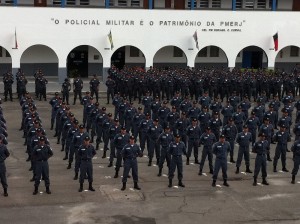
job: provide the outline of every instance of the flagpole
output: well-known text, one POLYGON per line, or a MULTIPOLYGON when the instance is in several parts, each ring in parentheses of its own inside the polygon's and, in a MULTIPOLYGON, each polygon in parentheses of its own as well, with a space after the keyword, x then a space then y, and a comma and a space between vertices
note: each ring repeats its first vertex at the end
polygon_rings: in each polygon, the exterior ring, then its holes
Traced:
POLYGON ((11 49, 18 49, 17 37, 16 26, 15 28, 15 36, 14 34, 15 38, 15 47, 11 49))

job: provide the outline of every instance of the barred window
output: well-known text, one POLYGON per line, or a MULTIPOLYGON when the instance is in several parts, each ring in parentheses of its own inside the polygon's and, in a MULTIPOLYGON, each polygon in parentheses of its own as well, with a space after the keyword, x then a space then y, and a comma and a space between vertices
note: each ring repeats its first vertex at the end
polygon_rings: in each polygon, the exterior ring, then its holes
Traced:
POLYGON ((173 50, 173 57, 183 57, 183 52, 180 48, 176 47, 174 47, 173 50))
POLYGON ((200 0, 200 4, 199 7, 202 8, 208 8, 209 6, 209 1, 207 0, 200 0))
POLYGON ((118 0, 118 6, 122 6, 126 7, 127 5, 127 0, 118 0))
POLYGON ((139 52, 140 52, 138 48, 131 46, 130 47, 130 57, 139 57, 139 52))
POLYGON ((254 0, 245 0, 245 8, 248 9, 253 9, 254 7, 254 0))
POLYGON ((212 8, 221 8, 221 0, 212 0, 212 8))
POLYGON ((219 57, 219 48, 214 46, 211 46, 210 49, 210 57, 219 57))
POLYGON ((131 0, 131 6, 134 7, 140 7, 140 0, 131 0))
MULTIPOLYGON (((192 0, 188 0, 188 1, 187 5, 188 3, 188 8, 191 8, 192 6, 192 0)), ((192 7, 196 8, 197 6, 197 0, 194 0, 194 6, 192 7)))
POLYGON ((207 54, 208 50, 207 52, 208 47, 203 48, 202 50, 198 52, 198 57, 207 57, 207 54))

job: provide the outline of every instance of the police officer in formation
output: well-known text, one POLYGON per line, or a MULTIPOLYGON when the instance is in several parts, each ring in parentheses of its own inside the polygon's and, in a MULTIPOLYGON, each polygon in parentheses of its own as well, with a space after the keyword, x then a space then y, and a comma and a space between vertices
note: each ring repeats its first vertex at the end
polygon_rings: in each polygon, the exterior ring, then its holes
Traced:
POLYGON ((69 104, 69 94, 71 90, 71 85, 68 78, 66 78, 63 83, 62 86, 61 92, 62 92, 63 97, 62 97, 64 102, 66 102, 68 106, 69 104))
POLYGON ((96 73, 90 81, 89 84, 90 84, 90 88, 91 96, 93 97, 95 95, 97 103, 99 99, 99 88, 100 82, 96 75, 96 73))
POLYGON ((9 94, 10 100, 11 101, 13 101, 12 92, 12 85, 14 82, 13 76, 12 74, 8 72, 9 73, 5 73, 3 77, 4 89, 4 98, 5 96, 4 100, 6 103, 8 96, 9 94))
POLYGON ((3 141, 5 137, 1 136, 0 137, 0 178, 1 182, 4 192, 4 196, 6 197, 8 196, 8 192, 7 191, 8 187, 6 175, 6 170, 5 161, 10 155, 10 154, 6 146, 3 142, 3 141))
POLYGON ((128 178, 130 170, 132 170, 132 175, 134 183, 134 189, 138 190, 142 190, 141 189, 138 184, 138 168, 137 157, 141 157, 144 155, 143 154, 140 147, 135 142, 135 138, 134 136, 130 136, 129 141, 122 149, 121 151, 121 155, 124 161, 124 165, 123 176, 122 181, 123 185, 121 189, 123 192, 126 188, 127 178, 128 178))
POLYGON ((74 106, 76 104, 77 96, 79 99, 80 104, 82 100, 82 95, 83 83, 82 79, 79 77, 77 77, 74 79, 73 86, 74 100, 73 104, 74 106))
POLYGON ((107 104, 109 104, 110 97, 112 101, 114 98, 114 90, 116 86, 116 84, 114 80, 113 81, 109 75, 106 82, 107 83, 105 83, 107 87, 107 104))

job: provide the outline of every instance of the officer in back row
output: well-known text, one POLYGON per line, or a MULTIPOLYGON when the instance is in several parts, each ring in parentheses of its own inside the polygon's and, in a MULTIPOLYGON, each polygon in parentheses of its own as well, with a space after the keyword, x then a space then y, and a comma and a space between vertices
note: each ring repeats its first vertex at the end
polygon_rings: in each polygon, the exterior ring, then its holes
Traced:
POLYGON ((96 75, 97 74, 94 74, 92 79, 90 80, 89 85, 90 83, 90 88, 91 96, 93 97, 95 94, 96 100, 97 103, 99 99, 99 88, 100 82, 96 75))
POLYGON ((3 136, 0 136, 0 178, 1 182, 4 192, 4 196, 7 197, 8 195, 7 189, 8 187, 6 176, 6 169, 5 162, 6 158, 10 156, 10 154, 6 146, 3 142, 4 138, 3 136))
POLYGON ((76 104, 77 96, 79 97, 79 102, 83 101, 82 100, 82 96, 83 82, 81 78, 80 77, 76 77, 74 80, 73 84, 74 100, 73 105, 75 105, 76 104))

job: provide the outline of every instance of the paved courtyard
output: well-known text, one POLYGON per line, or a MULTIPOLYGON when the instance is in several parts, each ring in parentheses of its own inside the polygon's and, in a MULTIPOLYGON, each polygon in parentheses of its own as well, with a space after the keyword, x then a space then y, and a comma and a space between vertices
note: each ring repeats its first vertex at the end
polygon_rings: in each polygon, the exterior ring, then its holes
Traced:
MULTIPOLYGON (((21 120, 21 111, 17 99, 13 102, 6 102, 2 104, 5 117, 7 121, 9 148, 11 156, 6 160, 9 189, 8 188, 9 197, 0 196, 0 224, 31 223, 56 224, 77 224, 81 223, 90 224, 96 223, 115 224, 136 224, 199 223, 300 223, 300 177, 296 176, 296 185, 290 184, 292 174, 280 172, 272 173, 272 164, 268 162, 268 179, 270 186, 259 185, 255 187, 252 186, 253 179, 251 174, 242 173, 235 174, 235 164, 228 164, 229 187, 224 187, 220 178, 215 188, 211 187, 211 175, 206 173, 202 176, 198 176, 199 165, 192 164, 188 166, 184 164, 184 177, 183 181, 186 187, 182 188, 176 186, 168 188, 167 168, 163 169, 163 176, 157 178, 158 168, 155 164, 151 167, 147 166, 148 160, 145 156, 139 159, 139 173, 141 192, 133 189, 132 178, 128 180, 127 188, 124 192, 120 191, 121 185, 121 177, 114 179, 114 167, 108 168, 108 158, 102 159, 102 148, 93 160, 94 168, 94 182, 95 192, 86 191, 78 193, 79 182, 73 180, 74 170, 66 170, 67 162, 62 160, 64 153, 60 152, 61 146, 56 144, 56 140, 53 136, 55 132, 50 130, 50 106, 48 102, 38 100, 36 103, 54 153, 53 157, 49 160, 52 195, 45 194, 44 182, 42 182, 39 189, 40 193, 36 196, 32 195, 34 183, 29 181, 33 174, 28 171, 30 164, 25 161, 27 157, 23 143, 22 133, 19 129, 21 120)), ((82 122, 82 105, 69 106, 77 118, 82 122)), ((292 166, 292 153, 287 153, 287 167, 291 172, 292 166)), ((103 93, 100 106, 107 106, 109 112, 113 112, 112 105, 106 105, 103 93)), ((251 169, 254 170, 254 161, 255 155, 251 153, 251 169)), ((209 172, 207 161, 203 172, 209 172)), ((274 156, 275 145, 272 145, 271 155, 274 156)), ((244 162, 240 171, 245 170, 244 162)), ((85 181, 84 190, 89 186, 85 181)), ((235 151, 235 159, 237 155, 237 145, 235 151)), ((279 160, 278 169, 282 168, 279 160)), ((176 175, 173 183, 177 184, 176 175)), ((47 95, 49 100, 51 95, 47 95)))

